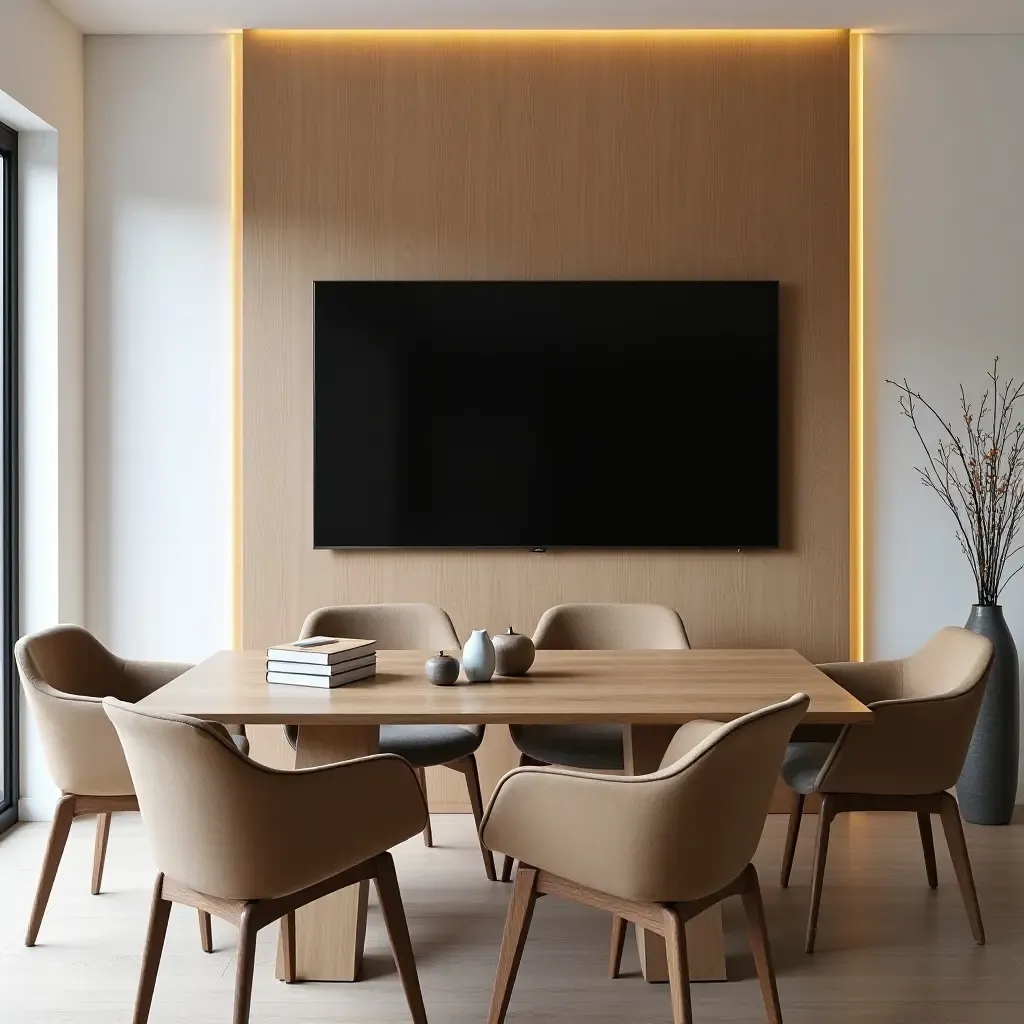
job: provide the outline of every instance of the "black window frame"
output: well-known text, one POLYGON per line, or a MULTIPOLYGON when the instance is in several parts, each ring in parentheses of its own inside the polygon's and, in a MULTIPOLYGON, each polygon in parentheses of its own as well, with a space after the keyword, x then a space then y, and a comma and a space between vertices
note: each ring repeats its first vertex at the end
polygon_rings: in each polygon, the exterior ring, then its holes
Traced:
POLYGON ((3 195, 0 199, 0 214, 3 218, 3 308, 0 312, 0 330, 2 334, 2 442, 0 456, 2 463, 2 549, 0 553, 0 580, 2 608, 0 627, 0 699, 2 703, 3 734, 0 738, 3 763, 3 793, 0 799, 0 834, 17 822, 20 786, 19 684, 12 650, 19 634, 19 525, 18 512, 19 454, 18 353, 19 349, 18 266, 19 247, 18 134, 0 121, 0 156, 4 158, 3 195))

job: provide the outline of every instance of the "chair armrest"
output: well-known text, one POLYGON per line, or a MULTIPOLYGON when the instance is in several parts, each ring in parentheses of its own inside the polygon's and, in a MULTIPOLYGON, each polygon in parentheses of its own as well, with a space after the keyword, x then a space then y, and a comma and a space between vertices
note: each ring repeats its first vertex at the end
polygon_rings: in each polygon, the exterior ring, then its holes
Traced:
POLYGON ((902 695, 903 662, 898 660, 887 661, 830 663, 817 665, 818 669, 846 690, 863 704, 871 704, 877 701, 899 699, 902 695))
POLYGON ((135 695, 133 700, 141 700, 192 668, 193 664, 169 662, 134 660, 126 660, 123 664, 124 675, 135 695))
POLYGON ((577 772, 565 769, 528 767, 517 769, 502 777, 490 801, 481 825, 481 837, 486 847, 606 892, 621 893, 634 891, 634 872, 642 873, 652 846, 651 828, 656 822, 659 784, 650 782, 652 776, 614 776, 577 772))

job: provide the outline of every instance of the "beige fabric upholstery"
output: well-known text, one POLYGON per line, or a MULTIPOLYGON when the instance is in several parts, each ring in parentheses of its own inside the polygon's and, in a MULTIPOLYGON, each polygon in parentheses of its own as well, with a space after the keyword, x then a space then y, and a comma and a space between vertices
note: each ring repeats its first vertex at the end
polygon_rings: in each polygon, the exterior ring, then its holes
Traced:
POLYGON ((221 730, 194 719, 150 713, 109 697, 102 705, 118 734, 132 772, 144 824, 160 872, 197 891, 227 899, 255 900, 286 895, 346 870, 420 832, 426 823, 426 808, 414 770, 397 756, 379 755, 292 773, 267 768, 242 755, 221 730))
POLYGON ((300 639, 320 635, 374 639, 381 650, 421 650, 436 653, 441 650, 461 652, 461 645, 450 618, 443 609, 424 603, 398 603, 390 604, 338 606, 321 608, 308 614, 300 633, 300 639))
POLYGON ((51 776, 62 792, 93 796, 133 795, 134 788, 118 739, 101 705, 101 699, 109 695, 130 703, 141 699, 192 667, 186 664, 127 661, 114 656, 86 629, 72 625, 61 625, 20 639, 15 647, 15 657, 28 705, 35 717, 51 776))
MULTIPOLYGON (((689 649, 689 641, 681 619, 673 609, 654 604, 592 603, 559 605, 549 609, 543 614, 534 634, 534 644, 539 650, 689 649)), ((622 728, 599 725, 522 725, 509 727, 512 739, 522 753, 537 761, 590 770, 605 771, 624 770, 622 728)))
POLYGON ((690 645, 681 617, 673 609, 652 604, 600 603, 564 604, 549 608, 541 617, 533 637, 536 648, 540 650, 578 649, 582 650, 615 649, 655 650, 664 649, 688 649, 690 645))
MULTIPOLYGON (((435 654, 442 650, 461 655, 461 645, 450 618, 443 609, 424 603, 399 603, 391 604, 337 606, 318 609, 307 616, 300 633, 300 639, 321 635, 374 639, 380 650, 421 650, 435 654)), ((380 751, 399 754, 419 766, 442 764, 468 755, 478 749, 484 733, 483 726, 383 726, 380 731, 380 751), (466 743, 457 743, 452 730, 468 733, 470 738, 466 743)), ((294 748, 297 740, 297 728, 286 727, 287 740, 294 748)))
POLYGON ((801 694, 727 724, 693 721, 678 730, 657 773, 633 777, 594 775, 553 768, 521 768, 507 774, 498 784, 481 826, 485 844, 522 862, 623 899, 662 903, 699 899, 727 885, 747 866, 758 844, 788 738, 809 704, 807 696, 801 694))
POLYGON ((978 714, 993 651, 990 640, 959 627, 944 627, 918 651, 904 660, 869 663, 844 663, 819 666, 823 671, 873 710, 873 721, 868 727, 846 727, 821 769, 813 789, 822 792, 914 796, 940 792, 953 787, 960 774, 978 714))

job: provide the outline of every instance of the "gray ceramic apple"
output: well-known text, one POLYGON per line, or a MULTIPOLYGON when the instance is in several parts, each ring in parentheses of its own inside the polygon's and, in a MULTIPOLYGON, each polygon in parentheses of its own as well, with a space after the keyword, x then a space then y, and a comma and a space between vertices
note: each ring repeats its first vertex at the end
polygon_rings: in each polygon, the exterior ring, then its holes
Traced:
POLYGON ((446 655, 441 650, 437 656, 432 657, 425 662, 425 672, 428 679, 433 685, 453 685, 459 677, 460 663, 456 658, 446 655))
POLYGON ((515 633, 511 625, 507 633, 494 635, 492 642, 495 650, 496 674, 503 676, 524 676, 535 661, 535 646, 529 637, 515 633))

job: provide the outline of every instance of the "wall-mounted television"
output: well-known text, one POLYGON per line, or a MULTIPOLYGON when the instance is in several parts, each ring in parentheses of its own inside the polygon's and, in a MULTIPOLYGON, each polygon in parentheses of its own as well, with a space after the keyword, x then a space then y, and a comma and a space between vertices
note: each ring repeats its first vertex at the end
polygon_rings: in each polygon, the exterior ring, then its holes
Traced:
POLYGON ((779 544, 778 423, 778 283, 773 281, 319 281, 314 284, 314 545, 319 548, 771 548, 779 544))

